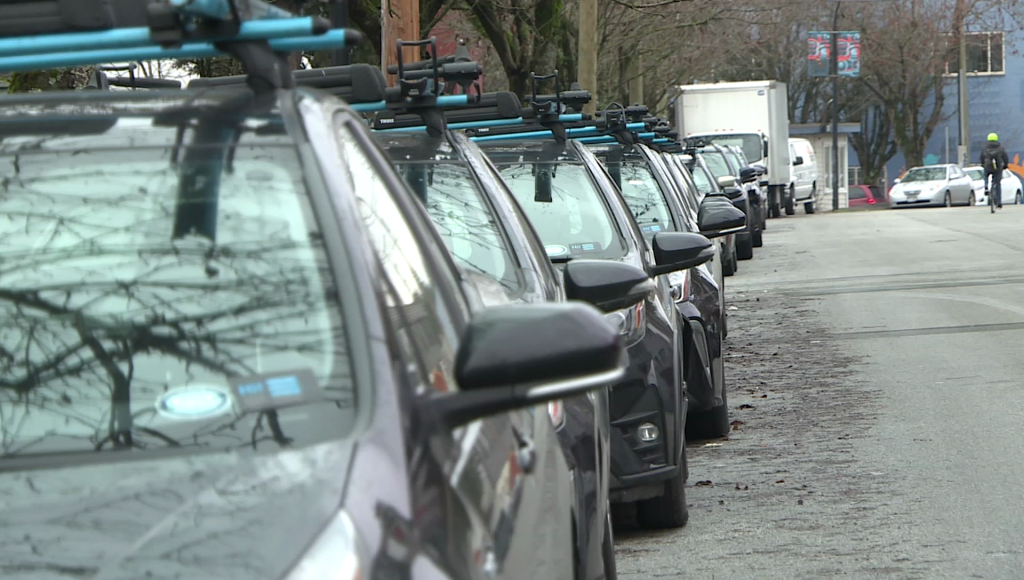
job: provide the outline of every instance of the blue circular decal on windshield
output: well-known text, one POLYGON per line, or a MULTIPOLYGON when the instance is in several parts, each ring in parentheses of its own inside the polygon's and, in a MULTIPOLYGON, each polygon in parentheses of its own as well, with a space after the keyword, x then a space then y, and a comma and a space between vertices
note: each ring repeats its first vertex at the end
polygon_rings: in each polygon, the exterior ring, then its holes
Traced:
POLYGON ((222 388, 211 385, 195 385, 193 386, 172 388, 160 396, 156 402, 156 408, 159 414, 169 418, 187 420, 201 419, 215 416, 228 412, 232 406, 231 396, 222 388))
POLYGON ((545 248, 548 257, 556 257, 565 255, 569 253, 569 249, 565 246, 561 245, 546 245, 545 248))

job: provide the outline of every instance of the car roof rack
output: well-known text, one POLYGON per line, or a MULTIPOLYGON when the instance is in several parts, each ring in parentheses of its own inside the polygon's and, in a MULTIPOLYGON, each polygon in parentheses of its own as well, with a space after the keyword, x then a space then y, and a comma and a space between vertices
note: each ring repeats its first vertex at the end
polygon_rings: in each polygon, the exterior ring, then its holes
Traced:
POLYGON ((241 61, 246 71, 248 84, 256 93, 294 86, 284 53, 296 50, 310 50, 350 46, 363 38, 359 31, 332 28, 329 21, 320 17, 297 17, 262 0, 53 0, 6 0, 0 3, 0 72, 39 70, 113 62, 210 57, 227 54, 241 61))

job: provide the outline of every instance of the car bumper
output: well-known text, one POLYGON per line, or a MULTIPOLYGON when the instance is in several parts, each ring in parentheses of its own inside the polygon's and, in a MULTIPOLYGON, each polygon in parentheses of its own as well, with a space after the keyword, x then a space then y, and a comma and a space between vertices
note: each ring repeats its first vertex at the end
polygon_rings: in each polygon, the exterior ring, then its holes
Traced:
POLYGON ((659 472, 677 464, 683 438, 687 400, 680 387, 676 387, 673 374, 675 363, 664 359, 669 356, 676 360, 680 358, 668 340, 663 345, 655 342, 650 331, 644 340, 629 349, 630 363, 626 378, 613 386, 610 394, 609 411, 611 422, 610 447, 610 490, 618 490, 646 484, 645 474, 659 472), (657 430, 658 436, 649 442, 641 439, 641 427, 651 423, 657 430))
POLYGON ((932 192, 926 195, 922 194, 915 196, 894 195, 890 197, 892 206, 908 206, 923 205, 944 204, 945 191, 941 191, 932 192))

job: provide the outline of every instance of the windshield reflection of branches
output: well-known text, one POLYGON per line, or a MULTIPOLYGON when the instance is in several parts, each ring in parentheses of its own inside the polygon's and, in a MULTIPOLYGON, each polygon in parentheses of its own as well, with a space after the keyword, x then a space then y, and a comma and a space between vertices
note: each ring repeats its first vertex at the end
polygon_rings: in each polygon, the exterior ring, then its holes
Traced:
MULTIPOLYGON (((502 164, 497 167, 545 245, 563 245, 571 251, 574 244, 594 244, 594 250, 586 250, 586 258, 618 258, 626 253, 616 226, 601 194, 592 183, 583 166, 572 164, 559 164, 551 168, 554 172, 551 183, 551 202, 537 201, 535 169, 534 164, 502 164)), ((538 170, 544 165, 537 164, 538 170)))
MULTIPOLYGON (((344 338, 320 236, 301 195, 301 169, 287 148, 271 152, 276 165, 259 159, 256 150, 239 147, 233 174, 222 175, 217 220, 217 243, 196 236, 171 242, 172 225, 176 211, 177 181, 166 151, 42 152, 0 159, 0 344, 0 443, 4 455, 117 447, 211 446, 255 445, 257 430, 282 445, 289 441, 281 426, 294 410, 273 411, 194 422, 170 420, 157 415, 153 403, 166 389, 193 384, 226 385, 229 377, 311 368, 336 404, 349 408, 352 402, 344 338), (248 433, 222 440, 212 435, 237 428, 248 433)), ((305 427, 298 419, 286 421, 300 443, 328 429, 305 427)), ((303 409, 307 421, 313 421, 321 412, 303 409)))
POLYGON ((661 231, 669 231, 674 229, 673 221, 666 201, 654 176, 651 171, 646 165, 639 162, 624 162, 621 169, 622 179, 622 185, 621 192, 639 226, 648 234, 653 235, 655 226, 661 231))
POLYGON ((491 277, 507 291, 514 291, 519 285, 512 256, 499 225, 467 167, 457 163, 434 163, 430 164, 407 164, 401 168, 406 175, 411 171, 424 171, 428 173, 427 209, 433 223, 460 267, 491 277))

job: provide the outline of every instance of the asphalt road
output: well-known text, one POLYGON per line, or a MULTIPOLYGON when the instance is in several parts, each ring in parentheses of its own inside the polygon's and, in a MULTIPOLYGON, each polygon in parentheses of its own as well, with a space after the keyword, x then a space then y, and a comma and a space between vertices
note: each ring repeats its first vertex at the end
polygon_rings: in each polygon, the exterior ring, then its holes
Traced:
POLYGON ((616 529, 619 578, 1023 578, 1024 564, 1024 206, 1008 206, 993 216, 986 207, 891 210, 792 216, 768 221, 764 246, 726 282, 731 315, 726 367, 734 429, 727 439, 690 445, 690 524, 681 530, 654 532, 636 530, 624 519, 616 529))

